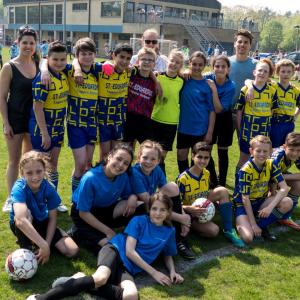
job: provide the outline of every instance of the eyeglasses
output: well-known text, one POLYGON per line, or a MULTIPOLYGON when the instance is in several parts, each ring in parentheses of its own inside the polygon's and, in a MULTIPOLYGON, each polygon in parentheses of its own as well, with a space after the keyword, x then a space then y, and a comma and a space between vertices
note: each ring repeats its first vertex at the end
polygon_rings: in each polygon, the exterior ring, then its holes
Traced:
POLYGON ((145 44, 150 45, 148 44, 152 44, 151 43, 155 45, 158 44, 158 40, 144 40, 145 44))
POLYGON ((153 59, 149 59, 143 58, 139 60, 146 63, 152 63, 155 61, 153 59))

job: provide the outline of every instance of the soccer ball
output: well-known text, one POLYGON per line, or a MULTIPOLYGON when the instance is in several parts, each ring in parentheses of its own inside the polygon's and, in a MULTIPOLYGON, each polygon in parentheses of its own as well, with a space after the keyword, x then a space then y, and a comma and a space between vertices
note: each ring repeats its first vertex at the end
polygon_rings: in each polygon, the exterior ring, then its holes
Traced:
POLYGON ((206 208, 207 210, 206 212, 202 213, 199 217, 199 222, 201 223, 205 223, 209 221, 214 217, 215 211, 215 207, 213 203, 209 200, 205 198, 197 198, 192 204, 192 206, 198 206, 202 208, 206 208))
POLYGON ((9 254, 6 260, 5 267, 6 271, 11 279, 19 281, 24 280, 26 280, 34 276, 34 275, 37 271, 38 265, 37 260, 34 254, 34 253, 29 250, 25 249, 19 249, 12 252, 14 253, 9 254))

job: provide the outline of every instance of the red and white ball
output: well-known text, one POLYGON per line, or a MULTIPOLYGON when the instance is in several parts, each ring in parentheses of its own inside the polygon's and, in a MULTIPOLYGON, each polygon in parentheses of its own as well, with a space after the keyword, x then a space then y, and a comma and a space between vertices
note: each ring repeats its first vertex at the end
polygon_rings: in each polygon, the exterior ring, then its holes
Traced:
POLYGON ((192 206, 198 206, 202 208, 206 208, 206 212, 203 212, 199 217, 199 221, 200 223, 204 223, 208 222, 214 217, 215 213, 215 207, 213 203, 209 200, 205 198, 197 198, 192 204, 192 206))
POLYGON ((37 271, 38 267, 37 259, 36 259, 35 255, 32 251, 25 249, 19 249, 12 252, 14 253, 9 254, 6 260, 5 267, 7 273, 11 279, 19 281, 29 279, 34 276, 37 271))

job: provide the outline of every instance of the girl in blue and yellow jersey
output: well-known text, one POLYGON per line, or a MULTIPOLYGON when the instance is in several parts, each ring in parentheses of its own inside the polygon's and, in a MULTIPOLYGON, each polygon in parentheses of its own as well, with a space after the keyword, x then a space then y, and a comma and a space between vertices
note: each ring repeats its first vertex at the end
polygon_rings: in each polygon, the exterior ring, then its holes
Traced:
POLYGON ((240 158, 237 166, 237 170, 247 161, 250 155, 249 150, 249 143, 252 138, 258 135, 270 136, 272 111, 273 109, 278 108, 277 95, 276 90, 266 82, 273 73, 273 63, 268 59, 263 59, 257 64, 253 73, 255 78, 252 84, 254 91, 254 99, 251 101, 246 101, 247 86, 244 86, 241 91, 239 100, 236 105, 237 113, 237 128, 239 132, 240 158))
POLYGON ((295 120, 298 114, 300 106, 300 89, 291 83, 290 82, 294 74, 295 66, 291 60, 284 59, 279 61, 276 65, 276 73, 279 77, 279 83, 273 83, 272 86, 277 89, 278 103, 278 108, 273 111, 271 126, 271 139, 273 148, 281 147, 284 143, 287 135, 294 130, 295 124, 295 120))
MULTIPOLYGON (((59 42, 53 42, 49 44, 48 63, 51 80, 49 88, 42 84, 41 79, 41 72, 33 82, 33 108, 29 123, 29 127, 32 145, 35 150, 50 153, 50 172, 49 176, 51 181, 57 189, 58 179, 57 165, 60 152, 64 137, 64 123, 66 114, 67 102, 69 91, 69 87, 67 77, 63 72, 66 66, 67 58, 66 47, 59 42)), ((66 212, 66 207, 61 210, 66 212)))
POLYGON ((250 150, 251 157, 242 167, 238 173, 233 197, 234 197, 236 220, 236 225, 241 238, 247 243, 252 242, 253 238, 262 236, 266 239, 274 240, 277 238, 269 233, 267 226, 275 222, 281 218, 292 209, 293 203, 291 198, 287 197, 289 188, 284 180, 280 169, 272 159, 269 159, 272 148, 270 138, 259 134, 250 141, 250 150), (276 182, 279 188, 274 195, 268 197, 270 182, 276 182))

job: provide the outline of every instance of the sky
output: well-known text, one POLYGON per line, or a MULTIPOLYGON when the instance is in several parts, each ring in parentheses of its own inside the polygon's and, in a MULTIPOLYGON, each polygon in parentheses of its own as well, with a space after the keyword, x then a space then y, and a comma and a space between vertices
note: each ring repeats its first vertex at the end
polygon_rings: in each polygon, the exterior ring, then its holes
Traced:
POLYGON ((287 11, 296 12, 296 10, 300 10, 300 5, 299 0, 283 0, 285 1, 279 0, 252 0, 248 2, 249 1, 241 0, 218 0, 222 5, 227 6, 233 6, 237 5, 250 6, 253 8, 267 7, 279 13, 284 13, 287 11))

